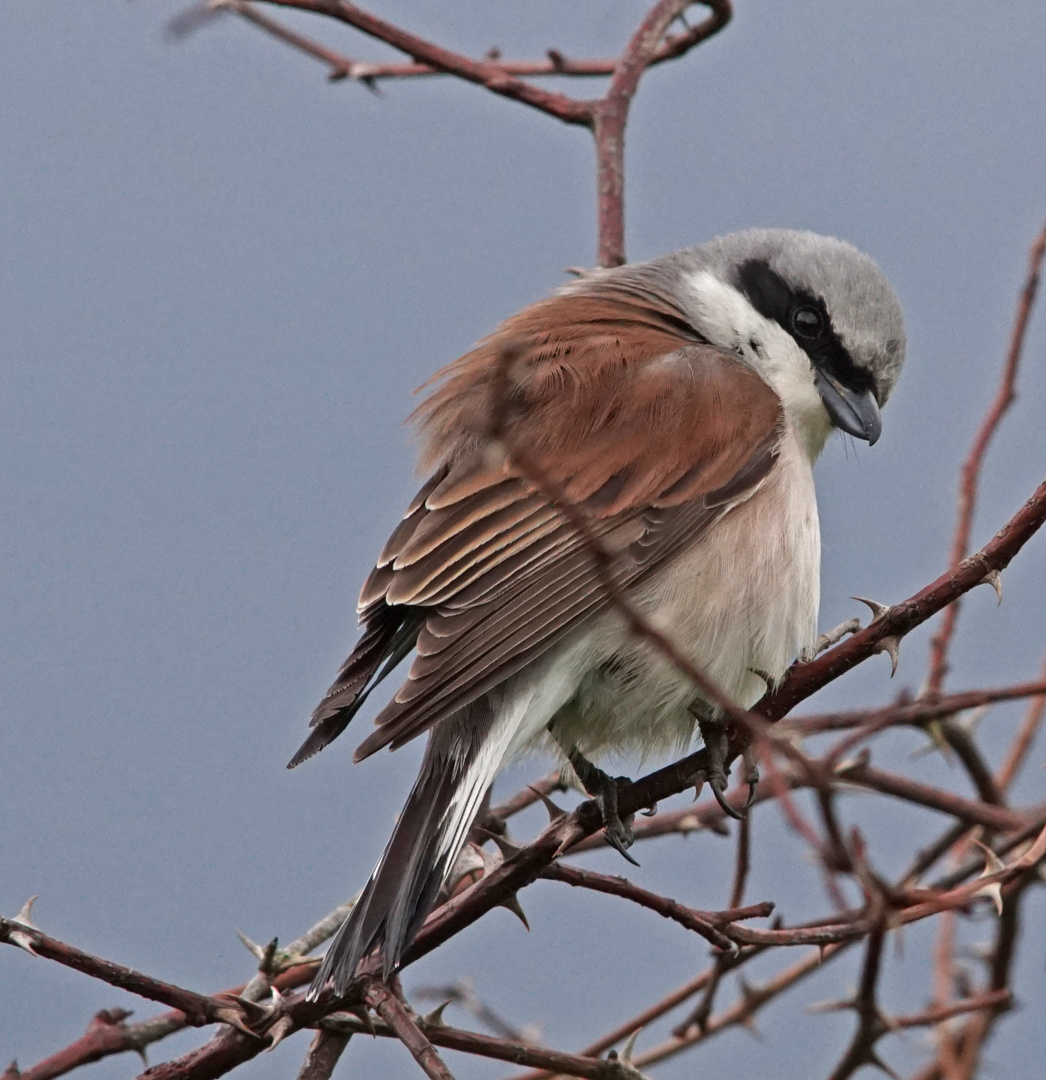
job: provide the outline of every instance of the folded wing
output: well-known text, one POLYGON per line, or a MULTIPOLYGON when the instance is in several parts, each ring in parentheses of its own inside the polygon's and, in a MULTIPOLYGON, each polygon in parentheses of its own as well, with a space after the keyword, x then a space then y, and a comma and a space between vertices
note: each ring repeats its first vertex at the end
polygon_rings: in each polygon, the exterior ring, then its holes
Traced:
POLYGON ((442 373, 439 385, 415 415, 426 442, 423 460, 435 470, 392 535, 362 590, 359 610, 364 633, 313 717, 313 731, 291 763, 297 764, 339 735, 375 684, 415 647, 417 654, 404 683, 376 720, 376 730, 358 747, 357 760, 386 745, 400 746, 514 674, 607 604, 592 557, 578 533, 513 464, 511 447, 524 447, 528 459, 584 511, 601 546, 613 553, 616 578, 626 588, 663 565, 760 484, 774 464, 782 423, 781 404, 768 385, 736 356, 702 342, 673 303, 641 287, 596 279, 526 309, 442 373), (508 447, 489 436, 494 416, 505 419, 508 447))

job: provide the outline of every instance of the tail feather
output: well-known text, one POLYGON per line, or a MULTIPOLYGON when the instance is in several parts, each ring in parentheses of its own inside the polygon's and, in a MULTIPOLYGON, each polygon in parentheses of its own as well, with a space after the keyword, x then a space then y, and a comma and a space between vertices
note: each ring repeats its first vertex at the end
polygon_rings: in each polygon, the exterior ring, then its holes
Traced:
POLYGON ((383 680, 414 647, 423 619, 418 612, 409 608, 382 606, 369 620, 363 634, 342 667, 336 679, 313 714, 310 723, 312 730, 286 767, 293 768, 317 753, 341 734, 377 684, 383 680))
POLYGON ((308 994, 313 1000, 329 985, 339 997, 348 990, 360 961, 376 948, 381 948, 384 977, 390 977, 434 904, 501 761, 503 747, 491 746, 492 710, 487 698, 478 700, 439 726, 431 735, 419 777, 398 820, 392 836, 368 884, 332 942, 308 994))

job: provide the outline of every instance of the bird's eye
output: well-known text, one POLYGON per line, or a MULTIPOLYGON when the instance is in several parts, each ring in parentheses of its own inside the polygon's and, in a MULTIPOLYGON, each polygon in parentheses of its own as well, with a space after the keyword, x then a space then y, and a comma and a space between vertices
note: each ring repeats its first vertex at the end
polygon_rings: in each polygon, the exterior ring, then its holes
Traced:
POLYGON ((822 314, 817 308, 810 305, 803 305, 794 309, 791 316, 791 325, 794 334, 804 339, 812 340, 821 336, 825 328, 825 320, 822 314))

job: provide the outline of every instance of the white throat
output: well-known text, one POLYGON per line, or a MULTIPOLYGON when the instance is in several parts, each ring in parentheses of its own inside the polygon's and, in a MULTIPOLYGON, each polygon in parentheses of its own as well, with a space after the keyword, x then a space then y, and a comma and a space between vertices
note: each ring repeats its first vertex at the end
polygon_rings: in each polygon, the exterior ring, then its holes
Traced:
POLYGON ((761 315, 741 292, 705 269, 690 275, 689 284, 695 300, 696 328, 716 345, 737 352, 776 392, 782 403, 786 418, 813 464, 834 428, 815 385, 813 368, 808 356, 778 323, 761 315))

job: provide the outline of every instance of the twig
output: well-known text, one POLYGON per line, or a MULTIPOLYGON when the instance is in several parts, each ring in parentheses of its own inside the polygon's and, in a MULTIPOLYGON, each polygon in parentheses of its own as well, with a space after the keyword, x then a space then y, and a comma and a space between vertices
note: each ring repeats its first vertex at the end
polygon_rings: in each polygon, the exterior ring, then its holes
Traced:
POLYGON ((592 109, 590 103, 576 100, 564 95, 545 90, 508 73, 493 61, 476 61, 412 34, 380 18, 345 0, 265 0, 269 3, 327 16, 345 23, 407 54, 415 61, 464 80, 484 87, 491 92, 528 105, 567 123, 589 127, 592 123, 592 109))
POLYGON ((496 94, 528 105, 565 123, 593 130, 596 152, 598 233, 598 264, 611 267, 625 262, 624 229, 624 138, 630 106, 644 72, 652 66, 681 57, 727 25, 733 15, 730 0, 659 0, 648 12, 617 60, 571 61, 552 49, 546 62, 511 62, 492 57, 477 61, 414 35, 344 0, 265 0, 273 4, 334 18, 410 56, 410 64, 374 64, 357 61, 334 52, 260 14, 248 0, 227 0, 226 4, 274 36, 328 65, 332 78, 352 78, 373 88, 377 79, 446 74, 479 85, 496 94), (522 75, 610 75, 610 84, 603 98, 582 100, 544 89, 524 79, 522 75), (695 1, 711 11, 706 19, 676 35, 668 35, 669 28, 695 1))
POLYGON ((1041 690, 1029 704, 1026 714, 1003 763, 996 774, 995 783, 1000 792, 1005 793, 1009 790, 1034 741, 1046 712, 1046 660, 1043 661, 1043 685, 1041 690))
POLYGON ((555 862, 542 873, 543 878, 556 881, 629 900, 699 934, 718 948, 733 953, 734 947, 731 938, 717 928, 741 919, 767 917, 773 912, 773 905, 766 902, 749 907, 719 912, 699 911, 639 887, 623 878, 607 875, 555 862))
POLYGON ((326 1029, 315 1032, 296 1080, 328 1080, 349 1041, 349 1034, 326 1029))
MULTIPOLYGON (((624 139, 630 105, 643 74, 654 60, 666 32, 691 4, 691 0, 660 0, 648 13, 632 37, 616 65, 611 84, 603 98, 596 103, 592 115, 597 161, 598 264, 606 267, 625 263, 624 222, 624 139)), ((689 47, 711 36, 724 26, 733 15, 729 0, 701 0, 712 12, 708 19, 693 30, 689 47)))
POLYGON ((184 1014, 187 1023, 195 1027, 218 1022, 242 1025, 247 1011, 233 998, 222 999, 199 994, 82 951, 21 922, 0 917, 0 942, 13 945, 40 957, 51 960, 139 996, 171 1006, 184 1014))
MULTIPOLYGON (((558 1075, 586 1078, 590 1080, 638 1080, 635 1071, 630 1069, 625 1063, 548 1049, 524 1042, 498 1038, 431 1022, 419 1017, 417 1027, 431 1043, 442 1047, 523 1066, 541 1069, 540 1073, 527 1075, 544 1077, 558 1075)), ((381 1023, 374 1024, 372 1033, 355 1014, 335 1013, 322 1020, 323 1026, 354 1033, 368 1032, 380 1037, 398 1037, 391 1028, 381 1023)))
POLYGON ((850 1044, 840 1061, 830 1074, 830 1080, 846 1080, 865 1065, 875 1065, 890 1075, 890 1071, 876 1054, 875 1045, 887 1031, 888 1027, 877 1005, 876 995, 886 927, 881 923, 869 934, 858 992, 851 1005, 858 1017, 858 1026, 850 1044))
POLYGON ((902 776, 873 768, 862 761, 857 761, 836 771, 840 779, 944 813, 965 822, 1005 831, 1019 828, 1027 823, 1027 817, 1003 807, 961 797, 945 790, 926 785, 902 776))
MULTIPOLYGON (((980 472, 988 446, 1005 413, 1015 399, 1016 379, 1027 327, 1033 307, 1043 260, 1046 255, 1046 225, 1031 244, 1026 278, 1022 289, 997 393, 977 433, 962 469, 958 498, 957 521, 951 549, 949 565, 953 568, 958 566, 968 551, 977 496, 980 472)), ((930 668, 926 688, 926 697, 939 693, 948 669, 948 650, 954 633, 960 605, 954 602, 945 612, 939 630, 932 639, 930 668)))
POLYGON ((779 721, 779 730, 796 733, 804 736, 834 731, 868 728, 870 734, 888 727, 913 725, 920 726, 932 720, 939 719, 982 706, 1010 700, 1046 695, 1046 677, 1006 687, 973 690, 941 696, 931 701, 904 702, 880 708, 844 711, 789 718, 779 721))
POLYGON ((658 1044, 633 1058, 633 1065, 640 1069, 675 1056, 729 1027, 751 1024, 759 1010, 767 1002, 821 968, 825 962, 849 947, 849 943, 828 946, 799 961, 760 985, 743 984, 741 998, 734 1004, 710 1019, 703 1029, 694 1031, 682 1037, 673 1037, 658 1044))
POLYGON ((454 1080, 453 1076, 440 1057, 430 1041, 423 1033, 394 993, 384 984, 373 981, 368 984, 364 994, 365 1002, 375 1010, 410 1052, 430 1080, 454 1080))

